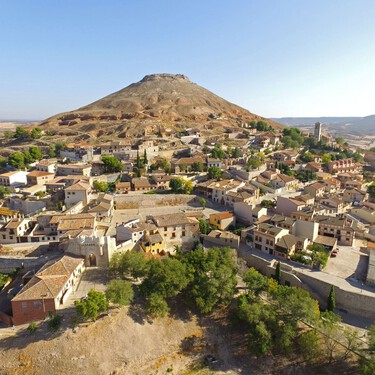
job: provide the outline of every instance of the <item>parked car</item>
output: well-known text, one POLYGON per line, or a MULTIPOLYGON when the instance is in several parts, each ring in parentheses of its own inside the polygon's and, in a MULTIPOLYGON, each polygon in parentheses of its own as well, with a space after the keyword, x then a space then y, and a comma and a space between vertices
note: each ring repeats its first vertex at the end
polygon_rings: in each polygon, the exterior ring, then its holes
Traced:
POLYGON ((337 257, 337 253, 332 252, 330 256, 330 257, 335 258, 333 257, 337 257))

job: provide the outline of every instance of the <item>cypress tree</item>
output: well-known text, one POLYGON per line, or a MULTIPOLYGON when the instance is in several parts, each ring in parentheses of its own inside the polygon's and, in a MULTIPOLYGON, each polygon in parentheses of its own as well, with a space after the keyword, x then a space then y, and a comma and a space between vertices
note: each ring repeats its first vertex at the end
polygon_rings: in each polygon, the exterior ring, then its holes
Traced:
POLYGON ((332 312, 335 308, 336 307, 335 294, 335 289, 333 285, 332 284, 330 291, 327 302, 327 310, 332 312))
POLYGON ((144 151, 143 164, 146 165, 148 164, 147 153, 146 152, 146 148, 144 151))
POLYGON ((139 155, 139 151, 137 151, 136 166, 139 170, 140 169, 142 165, 141 164, 140 156, 139 155))
POLYGON ((279 285, 281 282, 281 265, 279 261, 276 266, 275 277, 275 279, 279 285))

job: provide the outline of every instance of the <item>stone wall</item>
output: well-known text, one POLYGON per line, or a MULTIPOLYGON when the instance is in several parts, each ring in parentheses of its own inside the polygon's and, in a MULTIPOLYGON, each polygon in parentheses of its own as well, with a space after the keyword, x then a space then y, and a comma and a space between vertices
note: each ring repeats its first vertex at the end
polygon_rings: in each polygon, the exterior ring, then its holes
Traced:
POLYGON ((164 194, 160 195, 154 194, 139 194, 135 195, 123 194, 115 197, 115 209, 126 209, 149 208, 154 208, 164 206, 179 206, 181 205, 196 204, 198 207, 200 198, 199 198, 194 195, 172 194, 164 194))
MULTIPOLYGON (((297 270, 287 265, 283 264, 281 268, 282 284, 286 283, 292 286, 299 287, 309 292, 312 297, 318 300, 321 307, 326 309, 327 300, 330 290, 331 284, 313 277, 301 270, 297 270)), ((343 289, 335 285, 336 308, 338 309, 360 317, 365 317, 371 319, 375 319, 375 296, 366 295, 361 293, 361 289, 358 288, 358 292, 354 292, 343 289)), ((253 267, 266 276, 270 277, 275 274, 276 261, 269 261, 250 253, 242 251, 238 251, 238 255, 246 261, 249 267, 253 267)))

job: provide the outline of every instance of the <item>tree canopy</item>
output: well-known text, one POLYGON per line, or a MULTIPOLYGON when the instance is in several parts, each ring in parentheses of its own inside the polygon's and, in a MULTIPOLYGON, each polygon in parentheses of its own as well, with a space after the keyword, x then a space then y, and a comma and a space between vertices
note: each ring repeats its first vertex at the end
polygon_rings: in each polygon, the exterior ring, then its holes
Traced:
POLYGON ((216 166, 210 166, 212 167, 208 168, 208 177, 211 179, 220 179, 222 172, 220 168, 216 166))
POLYGON ((236 268, 230 248, 219 248, 215 247, 210 249, 206 252, 201 249, 189 252, 182 260, 186 265, 192 280, 187 288, 187 292, 201 312, 206 313, 210 312, 216 307, 221 304, 228 304, 234 295, 237 283, 236 276, 236 268))
POLYGON ((109 303, 104 293, 96 291, 92 289, 88 293, 86 297, 80 301, 75 301, 76 311, 80 315, 85 319, 89 319, 96 320, 100 313, 106 311, 108 308, 109 303))
POLYGON ((173 193, 178 194, 191 194, 193 188, 192 183, 190 180, 185 179, 181 177, 176 177, 178 178, 172 178, 170 181, 170 187, 173 193))
POLYGON ((116 158, 114 156, 108 155, 104 155, 101 157, 103 164, 105 173, 115 173, 120 172, 123 170, 123 166, 121 162, 116 158))
POLYGON ((121 280, 111 280, 108 284, 105 294, 108 300, 113 303, 123 306, 129 305, 134 298, 134 293, 132 285, 129 281, 121 280))
POLYGON ((112 257, 110 261, 109 268, 111 272, 123 278, 132 277, 136 279, 142 277, 143 277, 147 274, 149 267, 149 263, 146 258, 144 252, 140 251, 128 251, 123 253, 115 253, 112 257))

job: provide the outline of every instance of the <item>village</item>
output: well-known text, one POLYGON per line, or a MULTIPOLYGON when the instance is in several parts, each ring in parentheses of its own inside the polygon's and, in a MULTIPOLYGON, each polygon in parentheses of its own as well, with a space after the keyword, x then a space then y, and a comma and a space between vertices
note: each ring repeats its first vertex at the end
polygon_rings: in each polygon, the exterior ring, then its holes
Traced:
MULTIPOLYGON (((22 164, 19 157, 11 154, 0 176, 1 193, 0 210, 0 273, 10 276, 0 292, 0 320, 6 325, 17 325, 43 319, 63 308, 74 295, 85 272, 91 268, 108 268, 115 253, 142 252, 146 258, 162 258, 175 255, 179 251, 188 252, 200 243, 205 247, 230 247, 251 265, 270 277, 278 261, 283 269, 285 285, 292 285, 297 275, 310 272, 313 278, 324 284, 323 291, 338 281, 345 293, 336 300, 342 310, 360 317, 372 319, 375 304, 375 196, 372 188, 375 153, 353 150, 350 146, 322 131, 322 124, 316 123, 314 135, 291 128, 278 132, 263 121, 258 121, 221 136, 208 137, 195 127, 178 133, 167 130, 157 137, 146 136, 137 140, 119 139, 92 146, 84 141, 60 145, 58 152, 47 157, 34 148, 34 161, 22 164), (349 305, 346 292, 367 300, 349 305), (176 149, 176 140, 182 145, 176 149)), ((319 296, 318 288, 302 277, 297 278, 319 296)))

